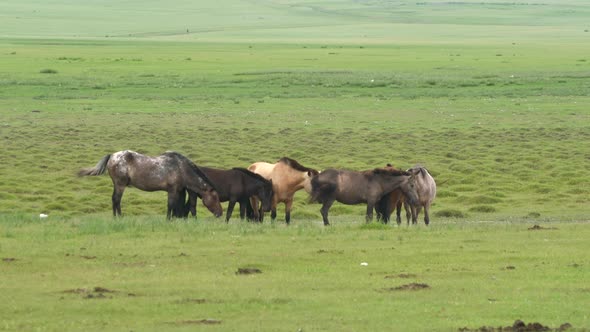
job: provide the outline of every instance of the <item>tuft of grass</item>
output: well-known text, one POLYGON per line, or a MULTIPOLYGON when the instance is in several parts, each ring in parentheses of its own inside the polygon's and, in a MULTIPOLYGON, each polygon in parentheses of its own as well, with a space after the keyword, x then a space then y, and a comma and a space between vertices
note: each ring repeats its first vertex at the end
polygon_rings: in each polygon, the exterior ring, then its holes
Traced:
POLYGON ((51 69, 44 69, 40 70, 40 73, 45 74, 57 74, 58 72, 57 70, 51 69))
POLYGON ((487 205, 479 205, 469 208, 469 211, 472 212, 491 213, 496 212, 497 210, 495 207, 487 205))
POLYGON ((466 218, 466 214, 463 212, 459 210, 453 209, 442 209, 444 210, 439 210, 434 213, 434 215, 438 217, 449 218, 466 218))

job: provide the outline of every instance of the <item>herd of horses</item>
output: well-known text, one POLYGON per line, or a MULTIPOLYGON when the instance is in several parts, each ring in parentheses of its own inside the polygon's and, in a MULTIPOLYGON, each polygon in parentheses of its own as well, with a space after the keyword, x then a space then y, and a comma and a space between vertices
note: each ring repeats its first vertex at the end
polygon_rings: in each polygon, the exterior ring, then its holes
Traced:
POLYGON ((417 223, 420 212, 424 207, 424 223, 429 224, 429 208, 436 195, 436 183, 428 171, 423 166, 416 166, 405 171, 396 169, 391 165, 364 171, 355 171, 335 169, 327 169, 320 172, 302 165, 294 159, 283 157, 275 163, 255 162, 247 168, 218 169, 198 166, 188 158, 177 152, 169 152, 153 157, 128 150, 105 155, 94 167, 79 170, 78 176, 98 176, 108 171, 113 183, 112 208, 114 216, 121 216, 121 200, 126 187, 131 186, 146 191, 164 191, 168 193, 167 218, 184 218, 191 214, 195 217, 198 197, 202 200, 203 204, 214 216, 219 217, 224 213, 220 202, 229 202, 224 220, 229 221, 236 203, 240 205, 240 218, 262 222, 265 213, 270 211, 272 220, 276 218, 276 208, 279 203, 285 203, 285 222, 289 224, 294 195, 303 188, 310 196, 310 201, 322 204, 320 211, 325 225, 329 225, 328 212, 335 201, 348 205, 367 203, 366 222, 372 221, 374 209, 378 219, 387 223, 395 208, 397 224, 401 223, 401 207, 405 206, 407 222, 417 223))

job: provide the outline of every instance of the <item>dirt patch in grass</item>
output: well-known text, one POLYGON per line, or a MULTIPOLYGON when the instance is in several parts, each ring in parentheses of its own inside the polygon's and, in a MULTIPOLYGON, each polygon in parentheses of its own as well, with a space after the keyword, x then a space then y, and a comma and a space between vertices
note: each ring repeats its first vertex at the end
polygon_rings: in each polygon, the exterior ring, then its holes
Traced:
POLYGON ((2 261, 5 262, 13 262, 17 260, 16 258, 2 258, 2 261))
POLYGON ((385 279, 391 279, 400 278, 405 279, 416 278, 417 276, 416 274, 406 273, 399 273, 401 274, 393 275, 387 275, 386 274, 385 279))
POLYGON ((411 284, 407 284, 395 287, 387 288, 382 289, 383 292, 402 291, 413 291, 426 289, 430 289, 430 287, 428 284, 420 283, 409 283, 411 284))
POLYGON ((320 249, 316 252, 319 254, 326 254, 331 253, 340 254, 344 254, 344 250, 330 250, 320 249))
POLYGON ((183 299, 175 302, 175 303, 180 304, 203 304, 207 302, 209 302, 205 299, 198 299, 186 298, 188 299, 183 299))
POLYGON ((215 325, 220 324, 223 322, 221 320, 213 319, 203 319, 199 320, 183 320, 175 322, 168 324, 185 325, 215 325))
POLYGON ((516 320, 512 326, 501 327, 483 326, 475 329, 471 329, 466 327, 457 329, 458 331, 465 332, 501 332, 525 332, 548 331, 566 331, 573 327, 571 324, 567 323, 562 324, 559 328, 552 328, 545 326, 540 323, 536 322, 526 324, 526 323, 520 320, 516 320))
POLYGON ((534 226, 528 228, 528 230, 557 230, 557 228, 553 227, 544 227, 535 224, 534 226))
POLYGON ((259 274, 263 272, 260 269, 251 267, 246 267, 244 268, 238 268, 238 269, 235 274, 242 275, 259 274))
MULTIPOLYGON (((107 296, 104 294, 110 294, 121 293, 118 291, 109 289, 99 286, 90 289, 88 288, 78 288, 65 290, 60 293, 69 294, 78 294, 82 295, 82 298, 87 299, 95 299, 112 298, 112 296, 107 296)), ((127 293, 127 296, 133 297, 137 294, 131 293, 127 293)))

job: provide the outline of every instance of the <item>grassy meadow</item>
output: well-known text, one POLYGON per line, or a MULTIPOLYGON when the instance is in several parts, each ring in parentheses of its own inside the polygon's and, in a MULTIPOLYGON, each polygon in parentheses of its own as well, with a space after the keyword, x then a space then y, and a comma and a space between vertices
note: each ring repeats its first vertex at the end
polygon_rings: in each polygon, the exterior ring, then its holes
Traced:
POLYGON ((168 330, 199 329, 238 330, 456 330, 462 327, 509 326, 515 319, 534 320, 555 328, 568 321, 577 329, 590 328, 588 316, 580 310, 588 300, 588 208, 590 201, 590 176, 586 170, 590 159, 590 5, 581 0, 546 0, 541 3, 484 2, 328 1, 229 0, 222 6, 202 1, 105 1, 80 4, 69 1, 11 0, 0 3, 0 259, 0 288, 8 301, 2 301, 0 330, 168 330), (122 201, 123 219, 112 220, 110 177, 76 178, 79 168, 94 166, 103 155, 127 149, 155 156, 167 150, 179 151, 200 165, 223 168, 246 167, 256 161, 273 162, 286 155, 319 170, 331 167, 363 170, 390 164, 404 169, 420 163, 429 169, 439 184, 429 228, 364 224, 364 207, 335 204, 330 211, 331 228, 321 226, 320 205, 307 203, 307 193, 297 193, 290 228, 283 225, 283 205, 279 206, 277 222, 251 226, 234 218, 227 224, 213 218, 200 204, 197 220, 165 221, 166 194, 127 189, 122 201), (427 284, 431 288, 414 291, 390 290, 412 282, 427 284), (235 270, 246 265, 261 269, 262 274, 238 275, 235 270), (545 230, 529 230, 535 223, 545 230), (95 286, 116 292, 95 291, 95 286))

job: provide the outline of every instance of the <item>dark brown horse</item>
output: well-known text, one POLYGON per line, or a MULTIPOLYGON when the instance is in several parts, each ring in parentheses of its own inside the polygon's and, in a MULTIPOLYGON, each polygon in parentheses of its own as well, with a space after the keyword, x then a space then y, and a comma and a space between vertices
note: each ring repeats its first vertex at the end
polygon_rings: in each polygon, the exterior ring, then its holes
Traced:
MULTIPOLYGON (((273 194, 272 182, 255 173, 251 172, 244 168, 236 168, 225 170, 206 167, 199 167, 215 186, 217 190, 221 202, 229 201, 226 213, 226 222, 229 221, 236 203, 240 203, 240 218, 244 219, 247 208, 250 203, 250 197, 255 196, 260 199, 263 211, 270 211, 273 194)), ((189 199, 187 203, 186 215, 190 212, 194 217, 196 214, 196 201, 198 194, 188 191, 189 199)))
MULTIPOLYGON (((283 157, 274 164, 263 162, 256 162, 248 167, 249 170, 256 173, 269 180, 272 180, 274 192, 271 209, 271 217, 274 221, 277 215, 276 210, 277 205, 281 202, 285 204, 285 220, 287 224, 290 223, 290 215, 294 196, 297 191, 304 188, 309 194, 311 191, 311 178, 318 174, 317 170, 303 166, 295 160, 287 157, 283 157)), ((262 220, 263 215, 262 211, 257 213, 257 201, 253 200, 253 207, 257 216, 262 220)))
POLYGON ((95 167, 79 170, 78 176, 95 176, 103 174, 107 169, 114 186, 112 198, 113 216, 121 215, 121 199, 126 186, 132 186, 145 191, 157 191, 162 190, 168 192, 168 200, 167 217, 182 215, 183 204, 181 204, 179 199, 185 189, 199 194, 203 199, 204 204, 217 218, 223 213, 218 194, 214 186, 207 177, 194 163, 184 156, 175 152, 168 152, 156 157, 146 156, 133 151, 126 150, 104 156, 95 167))
POLYGON ((417 194, 414 183, 414 178, 410 173, 401 171, 384 169, 377 169, 361 172, 333 169, 329 169, 322 172, 311 180, 312 188, 311 201, 322 203, 321 213, 323 218, 324 225, 329 225, 328 216, 328 212, 333 203, 336 201, 349 205, 363 203, 367 203, 366 216, 366 222, 372 220, 374 206, 383 196, 399 188, 406 197, 411 201, 417 200, 417 194))

